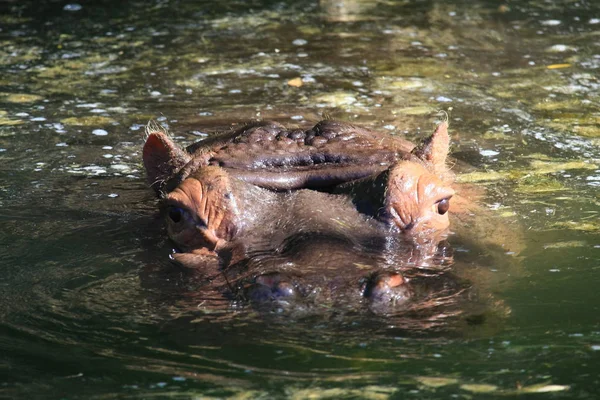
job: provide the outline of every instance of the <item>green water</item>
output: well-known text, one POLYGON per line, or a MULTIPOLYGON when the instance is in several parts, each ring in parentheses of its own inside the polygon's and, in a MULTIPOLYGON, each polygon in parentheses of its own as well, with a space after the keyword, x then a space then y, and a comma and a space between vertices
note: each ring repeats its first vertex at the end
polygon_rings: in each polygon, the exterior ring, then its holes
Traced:
POLYGON ((362 1, 281 2, 267 1, 104 1, 93 2, 11 1, 0 4, 0 397, 12 398, 398 398, 432 399, 517 397, 544 390, 535 397, 595 399, 600 388, 600 299, 596 285, 600 278, 600 6, 590 1, 524 2, 362 1), (457 263, 470 266, 495 303, 485 321, 457 329, 410 332, 364 316, 293 320, 226 306, 207 309, 188 287, 192 284, 167 260, 170 247, 155 212, 156 204, 145 182, 140 153, 146 123, 152 119, 168 127, 180 143, 192 143, 203 136, 260 117, 303 127, 325 115, 415 139, 430 131, 437 110, 449 112, 455 158, 474 167, 458 178, 487 189, 483 203, 498 217, 497 224, 514 230, 520 253, 491 258, 485 247, 455 241, 457 263))

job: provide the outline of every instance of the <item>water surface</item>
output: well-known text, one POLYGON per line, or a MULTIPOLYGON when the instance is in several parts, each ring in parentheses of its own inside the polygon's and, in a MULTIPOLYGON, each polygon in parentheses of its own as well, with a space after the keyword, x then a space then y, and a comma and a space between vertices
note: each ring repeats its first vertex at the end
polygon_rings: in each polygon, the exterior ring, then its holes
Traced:
POLYGON ((553 398, 594 398, 599 389, 600 329, 597 283, 600 271, 600 81, 600 7, 592 2, 400 1, 202 1, 118 2, 107 0, 86 4, 47 1, 3 3, 0 18, 0 316, 0 394, 5 397, 36 398, 184 397, 217 398, 424 398, 520 396, 533 391, 553 392, 553 398), (473 167, 458 178, 488 189, 483 202, 503 225, 522 233, 518 254, 498 254, 476 243, 487 236, 474 226, 473 241, 453 240, 456 262, 472 271, 495 304, 484 320, 447 329, 412 332, 368 316, 290 320, 234 308, 217 298, 210 308, 193 296, 192 283, 168 262, 170 249, 140 162, 145 124, 152 119, 168 128, 182 145, 253 119, 271 119, 303 127, 326 116, 417 139, 431 130, 438 110, 449 112, 455 158, 473 167))

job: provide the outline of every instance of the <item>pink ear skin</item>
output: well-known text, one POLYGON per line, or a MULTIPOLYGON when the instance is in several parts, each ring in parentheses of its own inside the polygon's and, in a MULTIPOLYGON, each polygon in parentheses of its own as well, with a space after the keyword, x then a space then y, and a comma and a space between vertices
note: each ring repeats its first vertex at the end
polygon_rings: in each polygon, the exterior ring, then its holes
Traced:
POLYGON ((173 175, 187 163, 191 160, 191 156, 178 147, 167 135, 162 132, 151 132, 147 138, 143 150, 143 160, 145 168, 147 172, 148 182, 155 191, 158 193, 163 182, 173 175))
POLYGON ((447 171, 446 164, 446 160, 449 150, 450 139, 448 133, 448 122, 443 122, 438 126, 433 134, 412 150, 412 154, 429 163, 432 165, 435 172, 442 175, 447 171))

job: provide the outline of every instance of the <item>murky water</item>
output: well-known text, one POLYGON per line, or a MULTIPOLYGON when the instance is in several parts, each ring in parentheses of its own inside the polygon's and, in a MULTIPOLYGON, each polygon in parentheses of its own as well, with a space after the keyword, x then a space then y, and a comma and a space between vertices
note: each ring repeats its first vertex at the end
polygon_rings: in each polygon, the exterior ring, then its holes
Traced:
POLYGON ((4 2, 0 19, 0 334, 0 396, 18 398, 196 397, 203 398, 426 398, 515 396, 535 391, 552 391, 555 398, 595 398, 600 386, 600 326, 597 282, 600 277, 600 5, 587 1, 480 2, 325 0, 318 2, 196 2, 188 1, 106 2, 4 2), (454 240, 456 263, 468 266, 493 298, 497 308, 481 321, 449 330, 408 332, 379 318, 365 315, 292 320, 231 307, 220 299, 210 308, 193 296, 193 282, 168 262, 169 248, 140 164, 144 126, 151 118, 168 127, 182 144, 259 117, 305 126, 324 115, 415 138, 430 130, 437 109, 449 111, 455 158, 474 167, 458 179, 489 189, 484 201, 500 223, 517 232, 520 254, 494 256, 481 229, 473 228, 473 240, 454 240))

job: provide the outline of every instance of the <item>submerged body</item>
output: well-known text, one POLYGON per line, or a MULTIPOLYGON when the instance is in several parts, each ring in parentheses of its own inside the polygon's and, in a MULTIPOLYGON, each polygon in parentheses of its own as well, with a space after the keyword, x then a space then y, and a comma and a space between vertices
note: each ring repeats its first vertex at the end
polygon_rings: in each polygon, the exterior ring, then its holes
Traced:
POLYGON ((440 245, 448 233, 450 202, 454 193, 446 163, 449 141, 446 124, 441 124, 431 136, 417 147, 402 139, 383 135, 347 124, 324 121, 306 131, 288 130, 275 123, 256 124, 180 149, 162 132, 151 132, 144 148, 144 161, 151 184, 162 199, 170 237, 179 249, 173 258, 180 263, 206 272, 221 292, 257 303, 272 301, 327 303, 337 307, 367 303, 374 310, 395 309, 436 297, 451 298, 465 289, 445 267, 448 257, 447 245, 440 245), (432 274, 447 279, 434 286, 420 278, 432 274), (422 287, 437 287, 433 291, 422 287))

